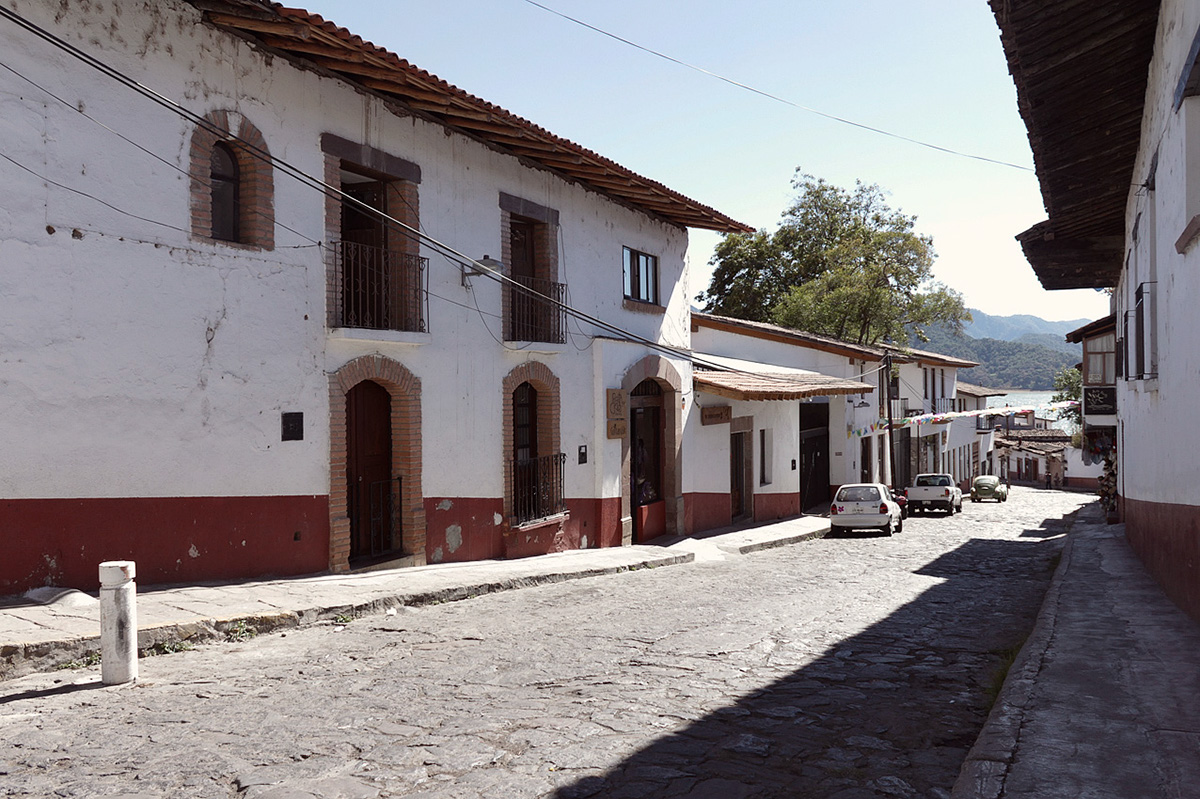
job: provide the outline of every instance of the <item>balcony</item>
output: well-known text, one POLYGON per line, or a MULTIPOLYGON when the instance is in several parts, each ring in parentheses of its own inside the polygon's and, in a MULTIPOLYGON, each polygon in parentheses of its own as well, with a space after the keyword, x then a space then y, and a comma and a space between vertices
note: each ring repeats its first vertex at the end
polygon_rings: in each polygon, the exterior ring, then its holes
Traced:
POLYGON ((341 241, 333 244, 335 274, 334 283, 337 293, 333 327, 419 332, 427 332, 428 300, 427 284, 428 274, 428 259, 384 248, 351 242, 341 241))
POLYGON ((562 306, 565 301, 565 284, 543 279, 513 275, 512 280, 521 287, 506 284, 507 313, 505 321, 505 340, 565 344, 565 312, 562 306))
POLYGON ((513 459, 509 462, 512 492, 510 516, 514 525, 520 525, 566 512, 563 496, 565 452, 552 455, 529 459, 513 459))
POLYGON ((933 413, 948 413, 957 411, 957 400, 953 398, 943 397, 935 399, 933 404, 934 408, 933 413))

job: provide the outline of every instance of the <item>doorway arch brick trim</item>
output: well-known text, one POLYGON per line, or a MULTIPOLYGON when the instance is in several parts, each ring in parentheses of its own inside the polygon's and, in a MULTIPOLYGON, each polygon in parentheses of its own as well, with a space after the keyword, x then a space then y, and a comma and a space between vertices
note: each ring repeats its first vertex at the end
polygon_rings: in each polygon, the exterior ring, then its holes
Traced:
POLYGON ((330 540, 329 569, 334 572, 348 572, 351 542, 347 482, 347 430, 346 397, 353 387, 367 380, 377 383, 387 390, 391 398, 392 474, 402 477, 401 510, 403 559, 411 565, 425 565, 426 525, 422 485, 421 380, 400 363, 381 355, 367 355, 352 360, 330 375, 330 540))
MULTIPOLYGON (((663 482, 665 499, 666 535, 671 536, 683 535, 685 518, 682 485, 682 458, 683 416, 681 402, 683 380, 678 370, 670 361, 659 355, 647 355, 630 367, 622 380, 621 388, 627 396, 644 380, 651 379, 663 390, 664 434, 663 445, 664 449, 663 482)), ((629 435, 622 437, 621 454, 621 511, 622 545, 631 545, 633 532, 631 481, 631 451, 629 435)))
POLYGON ((509 463, 513 456, 514 439, 513 422, 513 393, 522 383, 527 382, 537 391, 537 451, 544 456, 561 452, 560 437, 560 382, 547 365, 537 361, 529 361, 514 368, 504 377, 502 385, 503 431, 502 470, 504 476, 504 518, 509 521, 513 516, 512 500, 513 488, 513 478, 509 463))

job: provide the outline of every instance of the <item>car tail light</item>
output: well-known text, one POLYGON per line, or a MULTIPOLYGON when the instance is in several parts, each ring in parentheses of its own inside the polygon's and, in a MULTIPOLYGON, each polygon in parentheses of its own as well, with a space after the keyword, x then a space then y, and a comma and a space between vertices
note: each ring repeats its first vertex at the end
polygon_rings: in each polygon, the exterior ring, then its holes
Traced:
POLYGON ((951 492, 949 488, 945 488, 947 489, 944 489, 944 496, 945 496, 949 497, 951 492))
POLYGON ((830 509, 830 515, 832 516, 837 515, 838 510, 836 504, 831 504, 830 509))
POLYGON ((879 510, 879 514, 887 514, 889 509, 887 503, 881 503, 879 510))

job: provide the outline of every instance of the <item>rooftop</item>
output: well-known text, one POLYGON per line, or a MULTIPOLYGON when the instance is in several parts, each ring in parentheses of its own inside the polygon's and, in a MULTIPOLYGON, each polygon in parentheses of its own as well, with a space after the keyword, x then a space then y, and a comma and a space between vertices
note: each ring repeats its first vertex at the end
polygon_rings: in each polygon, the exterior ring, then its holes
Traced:
POLYGON ((624 205, 676 225, 725 232, 750 232, 754 229, 616 163, 452 85, 318 15, 265 0, 187 0, 202 11, 206 22, 300 67, 335 76, 367 92, 379 95, 415 116, 432 121, 499 152, 511 155, 534 167, 544 169, 624 205))

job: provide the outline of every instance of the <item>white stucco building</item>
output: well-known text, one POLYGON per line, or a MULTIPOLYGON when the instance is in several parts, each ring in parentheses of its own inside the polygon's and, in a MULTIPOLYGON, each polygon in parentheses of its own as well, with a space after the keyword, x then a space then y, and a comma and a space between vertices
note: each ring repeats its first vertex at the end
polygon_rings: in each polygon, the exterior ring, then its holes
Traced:
POLYGON ((693 406, 684 274, 688 226, 739 232, 748 227, 448 84, 316 16, 264 2, 125 1, 56 5, 16 0, 0 16, 0 47, 11 70, 0 77, 0 168, 7 190, 0 211, 0 522, 6 540, 0 594, 48 583, 93 587, 99 560, 134 558, 143 583, 218 579, 519 555, 637 541, 634 486, 653 479, 663 531, 684 530, 682 431, 693 406), (650 457, 639 457, 634 436, 656 436, 650 457), (134 82, 152 88, 166 103, 138 91, 134 82))
POLYGON ((1200 285, 1200 5, 1192 0, 1128 0, 1078 4, 992 1, 1032 146, 1049 219, 1017 237, 1046 288, 1112 287, 1114 348, 1096 350, 1114 355, 1115 441, 1120 507, 1130 543, 1171 597, 1194 616, 1200 618, 1200 504, 1189 465, 1200 450, 1200 430, 1194 422, 1200 357, 1200 318, 1195 311, 1200 285), (1054 23, 1065 12, 1073 19, 1069 26, 1054 23))

